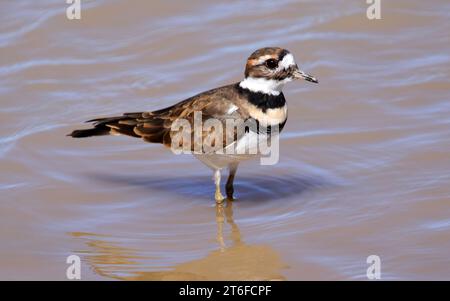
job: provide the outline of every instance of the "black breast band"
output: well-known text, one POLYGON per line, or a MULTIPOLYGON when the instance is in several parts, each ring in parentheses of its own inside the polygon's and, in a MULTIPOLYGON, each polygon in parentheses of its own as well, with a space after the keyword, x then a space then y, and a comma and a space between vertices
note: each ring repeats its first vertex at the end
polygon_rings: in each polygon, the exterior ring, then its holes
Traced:
POLYGON ((284 96, 282 92, 278 95, 273 95, 260 92, 254 92, 241 87, 238 82, 237 87, 238 92, 243 96, 248 99, 249 102, 253 104, 259 108, 265 113, 267 109, 272 109, 284 107, 286 103, 284 96))

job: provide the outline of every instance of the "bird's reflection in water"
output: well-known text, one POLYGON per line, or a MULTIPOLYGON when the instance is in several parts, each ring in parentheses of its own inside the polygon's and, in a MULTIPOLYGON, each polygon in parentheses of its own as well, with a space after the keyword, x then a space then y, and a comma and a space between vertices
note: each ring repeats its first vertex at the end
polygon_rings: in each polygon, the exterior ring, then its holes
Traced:
POLYGON ((157 271, 148 263, 152 258, 137 255, 143 251, 115 246, 113 242, 107 242, 108 237, 89 233, 71 232, 72 236, 85 238, 88 250, 78 252, 97 274, 105 277, 123 280, 281 280, 285 279, 280 273, 285 266, 281 261, 278 254, 268 245, 246 244, 242 239, 238 225, 234 222, 232 202, 226 202, 216 205, 217 240, 219 244, 219 249, 208 253, 206 257, 176 265, 165 271, 157 271), (228 223, 231 228, 231 236, 229 240, 224 236, 224 229, 228 223))
POLYGON ((233 216, 232 202, 227 201, 225 206, 224 203, 216 204, 216 212, 217 234, 217 240, 220 246, 220 251, 226 251, 226 246, 223 233, 225 221, 231 226, 231 239, 233 246, 237 246, 242 244, 240 231, 238 227, 234 221, 233 216))

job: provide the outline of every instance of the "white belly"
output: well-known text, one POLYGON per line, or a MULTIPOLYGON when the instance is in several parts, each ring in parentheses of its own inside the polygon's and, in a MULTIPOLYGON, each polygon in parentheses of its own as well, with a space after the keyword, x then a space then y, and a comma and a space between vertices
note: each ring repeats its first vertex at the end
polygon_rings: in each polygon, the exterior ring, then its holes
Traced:
POLYGON ((238 163, 246 160, 258 158, 261 156, 261 150, 267 145, 267 141, 268 137, 264 134, 258 134, 252 131, 246 133, 242 138, 226 147, 222 152, 217 152, 209 154, 195 154, 195 157, 209 167, 213 169, 221 169, 226 167, 232 163, 238 163))

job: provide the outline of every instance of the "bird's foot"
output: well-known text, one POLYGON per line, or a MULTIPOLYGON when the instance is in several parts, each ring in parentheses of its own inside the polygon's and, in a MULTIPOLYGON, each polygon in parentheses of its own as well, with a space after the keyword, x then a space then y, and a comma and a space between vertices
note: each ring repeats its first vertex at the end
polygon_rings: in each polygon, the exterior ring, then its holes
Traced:
POLYGON ((235 200, 234 196, 233 198, 234 190, 233 186, 232 186, 228 184, 227 184, 226 187, 226 191, 227 199, 231 201, 235 200))
POLYGON ((231 193, 227 193, 227 200, 231 201, 235 201, 236 199, 233 195, 233 193, 229 194, 231 193))
POLYGON ((215 196, 215 200, 217 204, 221 204, 224 200, 225 198, 221 193, 220 191, 216 191, 215 196))

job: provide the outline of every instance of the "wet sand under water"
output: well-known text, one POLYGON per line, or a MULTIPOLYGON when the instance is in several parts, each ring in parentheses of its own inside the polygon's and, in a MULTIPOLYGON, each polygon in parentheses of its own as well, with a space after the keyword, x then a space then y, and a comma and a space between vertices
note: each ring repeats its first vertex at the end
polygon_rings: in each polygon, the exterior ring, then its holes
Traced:
POLYGON ((449 1, 383 1, 382 20, 368 21, 365 1, 190 1, 173 5, 143 1, 83 1, 82 20, 67 21, 64 11, 67 4, 49 0, 30 3, 11 1, 1 2, 0 37, 0 279, 66 279, 66 257, 74 253, 82 259, 82 280, 155 280, 204 279, 301 280, 366 279, 367 257, 373 254, 381 257, 382 280, 450 279, 450 76, 449 1), (277 166, 259 166, 258 161, 241 164, 236 181, 236 202, 215 205, 210 171, 191 156, 174 156, 166 148, 126 137, 105 137, 77 140, 64 136, 90 118, 165 107, 202 91, 242 79, 245 60, 252 51, 263 46, 282 46, 293 52, 300 67, 318 78, 321 84, 291 83, 283 90, 289 105, 289 118, 280 142, 281 154, 277 166))

